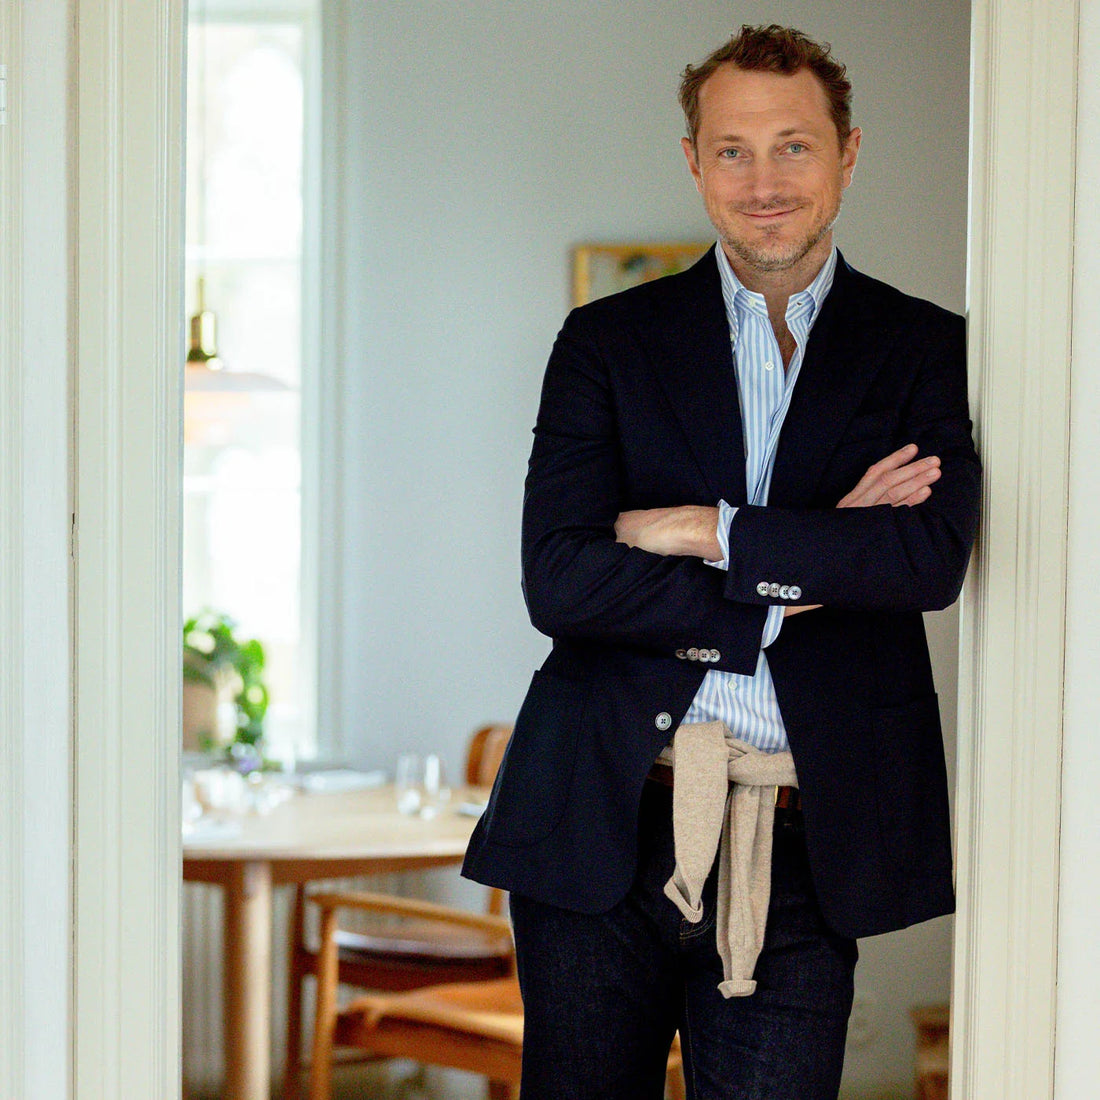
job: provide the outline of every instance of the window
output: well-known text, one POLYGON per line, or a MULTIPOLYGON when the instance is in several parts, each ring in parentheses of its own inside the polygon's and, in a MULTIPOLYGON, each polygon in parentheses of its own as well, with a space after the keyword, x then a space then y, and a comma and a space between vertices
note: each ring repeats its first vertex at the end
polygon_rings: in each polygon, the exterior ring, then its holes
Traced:
POLYGON ((314 205, 315 132, 310 120, 317 97, 316 0, 246 3, 239 0, 192 3, 188 31, 186 278, 188 317, 204 307, 218 318, 217 351, 223 367, 217 372, 189 370, 185 394, 183 600, 185 618, 208 606, 237 620, 242 636, 259 638, 266 650, 266 679, 271 695, 264 733, 273 755, 310 754, 315 746, 312 635, 314 608, 301 595, 315 590, 303 572, 303 473, 302 394, 314 381, 316 330, 307 275, 317 230, 314 205))

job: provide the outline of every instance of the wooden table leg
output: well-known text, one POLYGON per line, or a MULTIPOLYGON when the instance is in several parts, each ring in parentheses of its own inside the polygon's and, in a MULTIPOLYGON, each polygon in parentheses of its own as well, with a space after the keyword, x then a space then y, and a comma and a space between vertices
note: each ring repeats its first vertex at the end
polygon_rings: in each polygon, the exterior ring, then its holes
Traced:
POLYGON ((272 880, 270 863, 250 861, 232 865, 226 880, 224 924, 224 1020, 226 1079, 225 1100, 270 1100, 270 1023, 272 912, 272 880))

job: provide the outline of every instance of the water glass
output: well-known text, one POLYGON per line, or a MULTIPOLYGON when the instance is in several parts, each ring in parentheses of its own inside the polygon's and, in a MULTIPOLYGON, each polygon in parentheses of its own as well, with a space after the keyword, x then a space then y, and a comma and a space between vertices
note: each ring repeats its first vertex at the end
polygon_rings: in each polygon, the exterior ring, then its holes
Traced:
POLYGON ((419 814, 426 818, 434 817, 450 799, 450 791, 447 784, 444 765, 441 757, 436 754, 429 754, 424 762, 422 803, 419 814))
POLYGON ((420 812, 423 801, 425 786, 425 761, 416 753, 405 753, 398 757, 395 774, 395 786, 398 811, 403 814, 414 815, 420 812))

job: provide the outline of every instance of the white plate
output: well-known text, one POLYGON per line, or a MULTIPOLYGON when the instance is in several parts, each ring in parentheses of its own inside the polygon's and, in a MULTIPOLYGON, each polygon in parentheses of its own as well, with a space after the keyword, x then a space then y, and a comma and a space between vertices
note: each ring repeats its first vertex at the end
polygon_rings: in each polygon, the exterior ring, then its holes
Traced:
POLYGON ((242 827, 238 820, 222 817, 199 818, 193 823, 184 825, 182 834, 185 842, 189 844, 193 844, 234 839, 241 833, 242 827))
POLYGON ((380 770, 365 772, 348 769, 334 769, 305 773, 297 777, 297 783, 302 790, 313 793, 341 792, 373 788, 383 785, 387 779, 385 773, 380 770))

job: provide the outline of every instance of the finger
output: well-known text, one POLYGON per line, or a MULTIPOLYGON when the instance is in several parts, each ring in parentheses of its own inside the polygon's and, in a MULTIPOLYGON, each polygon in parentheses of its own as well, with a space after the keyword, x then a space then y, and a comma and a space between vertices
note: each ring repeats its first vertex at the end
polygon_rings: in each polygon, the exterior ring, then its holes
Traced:
POLYGON ((910 443, 903 446, 872 465, 868 469, 866 476, 879 476, 912 462, 918 452, 917 444, 910 443))
POLYGON ((919 480, 931 470, 938 470, 940 463, 938 456, 928 456, 880 474, 877 481, 882 488, 890 490, 911 480, 919 480))
POLYGON ((894 507, 908 506, 909 507, 922 503, 932 495, 932 490, 931 486, 925 486, 916 490, 906 498, 893 504, 894 507))
POLYGON ((882 502, 896 505, 906 503, 909 497, 915 493, 929 486, 939 479, 941 475, 941 471, 938 466, 928 466, 908 475, 905 479, 894 484, 885 489, 882 502))
POLYGON ((940 475, 940 459, 936 456, 929 456, 888 471, 881 471, 872 478, 866 475, 857 488, 839 503, 838 507, 864 507, 882 503, 896 504, 901 503, 916 489, 937 479, 940 475))
POLYGON ((918 449, 915 444, 907 444, 869 467, 852 491, 838 502, 838 507, 862 507, 871 505, 879 502, 883 489, 883 478, 912 463, 918 449))

